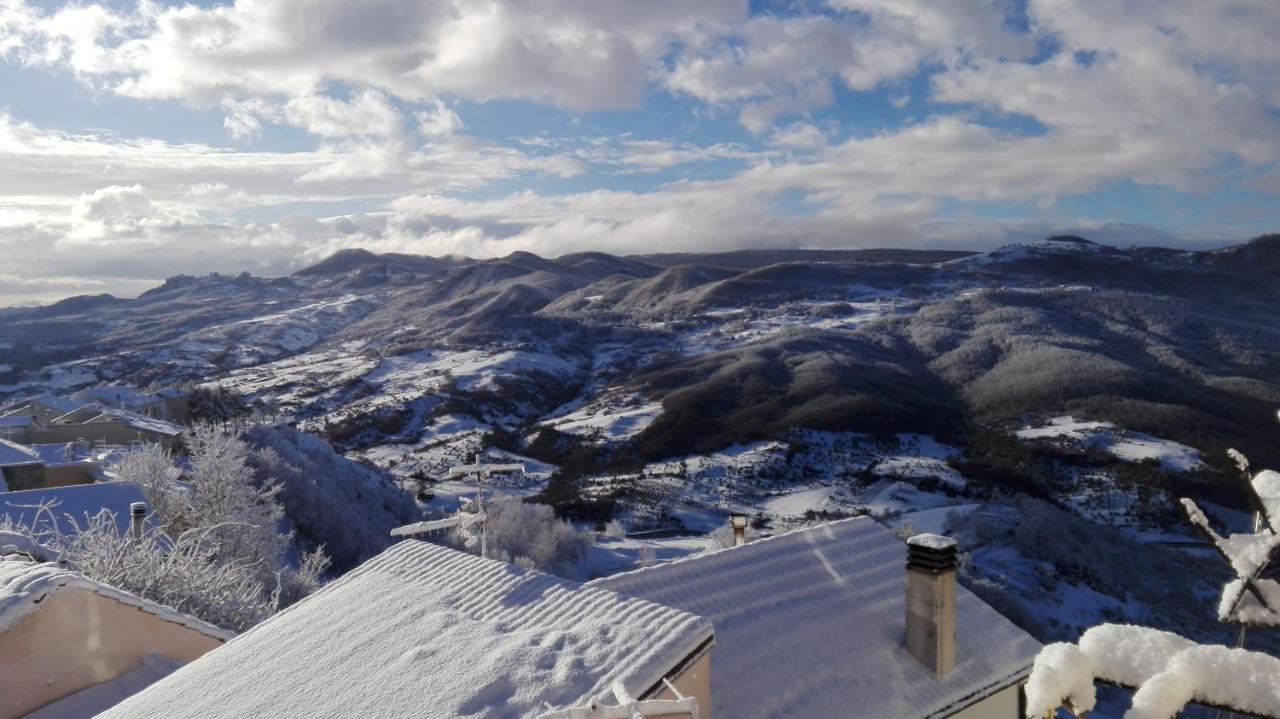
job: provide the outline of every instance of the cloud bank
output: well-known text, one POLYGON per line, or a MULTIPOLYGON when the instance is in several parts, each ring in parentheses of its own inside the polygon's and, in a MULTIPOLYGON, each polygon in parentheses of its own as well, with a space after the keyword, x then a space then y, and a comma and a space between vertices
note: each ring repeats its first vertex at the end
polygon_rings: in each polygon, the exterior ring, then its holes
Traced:
POLYGON ((1116 242, 1207 243, 1241 239, 1280 220, 1280 185, 1280 5, 1269 0, 1126 2, 1103 0, 836 0, 753 10, 741 0, 435 2, 248 0, 207 8, 142 1, 132 5, 72 4, 45 11, 23 0, 0 0, 0 59, 23 74, 70 77, 99 96, 222 115, 223 141, 138 136, 127 126, 70 131, 24 119, 36 97, 7 98, 0 112, 0 304, 94 291, 133 292, 168 274, 215 270, 284 273, 344 247, 492 257, 523 249, 549 255, 588 249, 621 252, 778 246, 990 246, 1023 234, 1077 227, 1116 242), (1139 217, 1106 208, 1108 193, 1129 193, 1150 205, 1139 217), (501 132, 526 116, 549 118, 534 135, 501 132), (274 141, 283 132, 305 139, 304 146, 274 141), (1188 221, 1182 205, 1209 207, 1188 221), (661 125, 673 113, 686 124, 661 125))

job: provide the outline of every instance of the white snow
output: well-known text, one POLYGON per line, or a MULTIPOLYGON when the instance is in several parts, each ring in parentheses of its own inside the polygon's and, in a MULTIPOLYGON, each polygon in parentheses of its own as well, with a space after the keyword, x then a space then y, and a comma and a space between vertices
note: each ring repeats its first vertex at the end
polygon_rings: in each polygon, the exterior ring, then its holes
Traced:
POLYGON ((199 716, 209 719, 250 716, 485 717, 534 717, 553 709, 577 706, 610 696, 616 681, 633 696, 642 696, 712 636, 711 623, 687 613, 430 544, 406 540, 300 602, 102 715, 106 719, 199 716))
POLYGON ((40 563, 10 556, 0 558, 0 631, 7 629, 29 614, 37 610, 41 601, 53 594, 67 588, 83 589, 110 598, 152 614, 166 621, 170 621, 219 639, 229 639, 233 634, 210 624, 110 586, 99 583, 51 563, 40 563))
POLYGON ((638 434, 650 425, 663 411, 662 404, 632 400, 631 403, 619 407, 611 406, 611 403, 600 403, 594 402, 574 411, 551 420, 546 423, 562 432, 594 438, 616 441, 629 438, 638 434))
POLYGON ((961 586, 957 588, 957 666, 940 679, 905 650, 902 637, 905 633, 905 545, 869 518, 861 517, 823 524, 590 582, 588 586, 606 588, 705 616, 715 624, 712 693, 713 715, 739 718, 848 716, 853 706, 861 717, 945 716, 971 701, 974 693, 992 693, 1019 680, 1029 668, 1041 645, 961 586))
POLYGON ((1271 530, 1280 535, 1280 472, 1272 470, 1263 470, 1252 478, 1251 483, 1259 499, 1263 503, 1265 510, 1264 515, 1268 517, 1271 530))
POLYGON ((955 540, 951 538, 935 534, 926 533, 910 537, 907 541, 908 546, 916 546, 936 550, 956 549, 957 544, 955 540))
POLYGON ((1095 448, 1107 452, 1121 461, 1132 462, 1155 460, 1166 469, 1177 471, 1192 471, 1204 467, 1199 451, 1181 444, 1142 433, 1123 430, 1108 422, 1076 420, 1073 416, 1060 416, 1049 419, 1047 423, 1040 426, 1021 428, 1016 433, 1017 437, 1024 440, 1058 440, 1074 446, 1095 448))
POLYGON ((1025 686, 1027 719, 1038 719, 1048 716, 1056 716, 1055 710, 1068 701, 1077 712, 1092 711, 1096 704, 1096 688, 1088 658, 1076 645, 1065 643, 1054 643, 1044 647, 1036 658, 1033 670, 1025 686))
POLYGON ((1280 716, 1280 659, 1258 652, 1215 645, 1201 645, 1173 633, 1140 626, 1108 624, 1088 629, 1080 639, 1077 650, 1070 645, 1059 644, 1048 646, 1037 660, 1027 687, 1027 717, 1041 717, 1068 698, 1080 711, 1093 709, 1092 677, 1137 689, 1124 719, 1171 719, 1192 701, 1264 716, 1280 716))
POLYGON ((774 516, 803 516, 807 512, 812 511, 817 512, 833 508, 832 500, 839 491, 838 487, 827 486, 798 490, 770 498, 763 505, 763 510, 768 514, 774 516))
MULTIPOLYGON (((116 481, 26 490, 0 494, 0 518, 39 534, 56 531, 68 537, 86 526, 89 519, 105 511, 113 515, 118 534, 122 536, 128 532, 130 524, 130 505, 135 502, 143 502, 145 498, 137 485, 130 482, 116 481), (48 507, 49 511, 42 511, 39 507, 48 507)), ((157 527, 154 515, 148 514, 148 528, 157 527)))
POLYGON ((1280 627, 1280 582, 1269 579, 1258 579, 1253 584, 1254 589, 1261 594, 1267 606, 1263 606, 1251 592, 1246 591, 1244 579, 1237 579, 1225 584, 1218 608, 1219 621, 1236 621, 1259 626, 1280 627), (1230 613, 1234 605, 1235 609, 1234 614, 1230 613), (1243 591, 1245 596, 1240 596, 1243 591))

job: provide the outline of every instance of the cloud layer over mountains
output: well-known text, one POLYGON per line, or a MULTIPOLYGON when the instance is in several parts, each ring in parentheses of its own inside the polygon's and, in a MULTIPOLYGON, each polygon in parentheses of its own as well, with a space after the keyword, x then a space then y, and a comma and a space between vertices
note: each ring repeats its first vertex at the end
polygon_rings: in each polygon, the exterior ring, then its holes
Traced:
POLYGON ((0 78, 26 79, 0 110, 0 305, 104 288, 128 293, 168 274, 215 269, 281 273, 345 247, 484 257, 525 249, 547 255, 589 249, 619 252, 773 246, 995 245, 1018 233, 1079 226, 1114 242, 1236 240, 1276 224, 1280 175, 1280 6, 1269 0, 1114 2, 1107 0, 837 0, 757 6, 738 0, 432 2, 304 0, 247 0, 208 7, 141 2, 42 6, 22 0, 0 0, 0 78), (165 132, 140 132, 122 112, 171 112, 176 125, 165 132), (182 123, 220 117, 220 137, 200 136, 182 123), (53 100, 80 108, 57 117, 34 109, 53 100))

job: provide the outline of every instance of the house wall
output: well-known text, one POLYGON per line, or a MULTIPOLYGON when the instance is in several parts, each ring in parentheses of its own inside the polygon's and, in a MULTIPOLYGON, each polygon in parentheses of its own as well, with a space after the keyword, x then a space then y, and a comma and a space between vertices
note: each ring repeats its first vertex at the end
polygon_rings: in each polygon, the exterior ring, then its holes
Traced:
POLYGON ((953 719, 1021 719, 1019 695, 1022 683, 1020 682, 995 693, 949 716, 953 719))
POLYGON ((10 491, 45 488, 46 484, 46 468, 42 463, 33 465, 11 466, 2 469, 6 485, 10 491))
MULTIPOLYGON (((711 648, 670 681, 682 696, 696 698, 699 709, 699 719, 710 719, 713 715, 712 711, 710 678, 711 674, 711 648)), ((678 698, 669 688, 664 686, 661 690, 644 698, 671 700, 678 698)))
POLYGON ((189 398, 185 397, 176 397, 162 400, 163 409, 160 417, 176 423, 184 425, 190 422, 190 407, 189 398))
POLYGON ((0 426, 0 439, 4 439, 22 444, 28 444, 28 426, 23 425, 21 426, 0 426))
POLYGON ((141 440, 148 443, 157 443, 166 449, 173 449, 178 438, 147 432, 142 432, 121 422, 102 422, 82 424, 60 424, 50 425, 47 429, 30 432, 34 443, 62 443, 84 439, 91 442, 103 441, 107 444, 124 445, 141 440))
POLYGON ((0 634, 0 708, 0 719, 13 719, 89 686, 113 679, 139 663, 146 654, 154 652, 178 661, 190 662, 220 645, 220 640, 93 592, 77 588, 62 590, 42 601, 40 608, 0 634))

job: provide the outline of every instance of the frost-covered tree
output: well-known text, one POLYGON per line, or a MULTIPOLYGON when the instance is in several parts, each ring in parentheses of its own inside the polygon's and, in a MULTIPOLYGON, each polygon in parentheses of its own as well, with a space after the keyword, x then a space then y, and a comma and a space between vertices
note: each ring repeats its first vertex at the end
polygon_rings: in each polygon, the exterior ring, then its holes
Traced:
MULTIPOLYGON (((284 585, 264 586, 257 567, 241 562, 219 562, 217 545, 207 529, 190 529, 174 538, 155 527, 138 537, 120 533, 115 515, 107 510, 86 518, 68 518, 73 531, 59 531, 50 506, 38 510, 43 516, 31 526, 14 524, 6 518, 0 521, 0 535, 6 538, 2 545, 19 538, 18 547, 42 560, 53 561, 98 582, 102 582, 227 629, 242 631, 270 616, 280 604, 284 585)), ((300 587, 314 578, 309 575, 301 579, 300 587)))
MULTIPOLYGON (((1052 717, 1061 707, 1080 717, 1096 706, 1095 678, 1136 689, 1126 719, 1171 719, 1191 702, 1280 719, 1280 658, 1242 648, 1201 644, 1169 632, 1141 626, 1106 624, 1087 630, 1077 644, 1059 643, 1046 646, 1037 658, 1026 688, 1028 719, 1052 717)), ((1255 626, 1280 627, 1280 583, 1260 576, 1280 550, 1280 472, 1268 470, 1251 475, 1246 458, 1234 450, 1230 453, 1236 462, 1258 515, 1252 531, 1221 536, 1214 530, 1207 516, 1191 498, 1181 500, 1189 520, 1209 541, 1234 571, 1236 577, 1224 586, 1217 613, 1220 621, 1255 626)))
POLYGON ((312 547, 323 545, 339 571, 351 568, 385 548, 390 542, 390 529, 421 519, 421 513, 411 497, 380 470, 354 462, 337 453, 321 438, 286 427, 260 426, 251 428, 241 435, 251 448, 249 463, 260 484, 273 483, 281 488, 276 498, 284 508, 302 545, 312 547))
MULTIPOLYGON (((519 497, 499 497, 485 502, 486 519, 483 524, 488 555, 493 558, 569 578, 581 578, 584 572, 582 566, 594 539, 593 532, 578 529, 569 523, 557 518, 553 509, 548 505, 524 502, 519 497)), ((469 534, 456 530, 446 539, 450 545, 475 553, 481 551, 477 542, 468 545, 469 534)))
POLYGON ((188 477, 193 491, 188 492, 184 516, 173 520, 180 526, 204 529, 209 532, 209 539, 216 547, 216 559, 222 562, 239 562, 260 568, 262 572, 272 574, 283 568, 283 560, 291 537, 281 532, 285 512, 279 501, 281 488, 274 478, 257 476, 249 465, 249 446, 244 442, 208 424, 189 430, 185 440, 190 453, 188 477))
POLYGON ((186 493, 178 483, 182 474, 175 464, 173 456, 158 444, 144 444, 139 448, 125 455, 116 466, 115 471, 118 479, 136 484, 141 490, 153 514, 161 520, 166 531, 178 533, 185 529, 186 503, 186 493))

